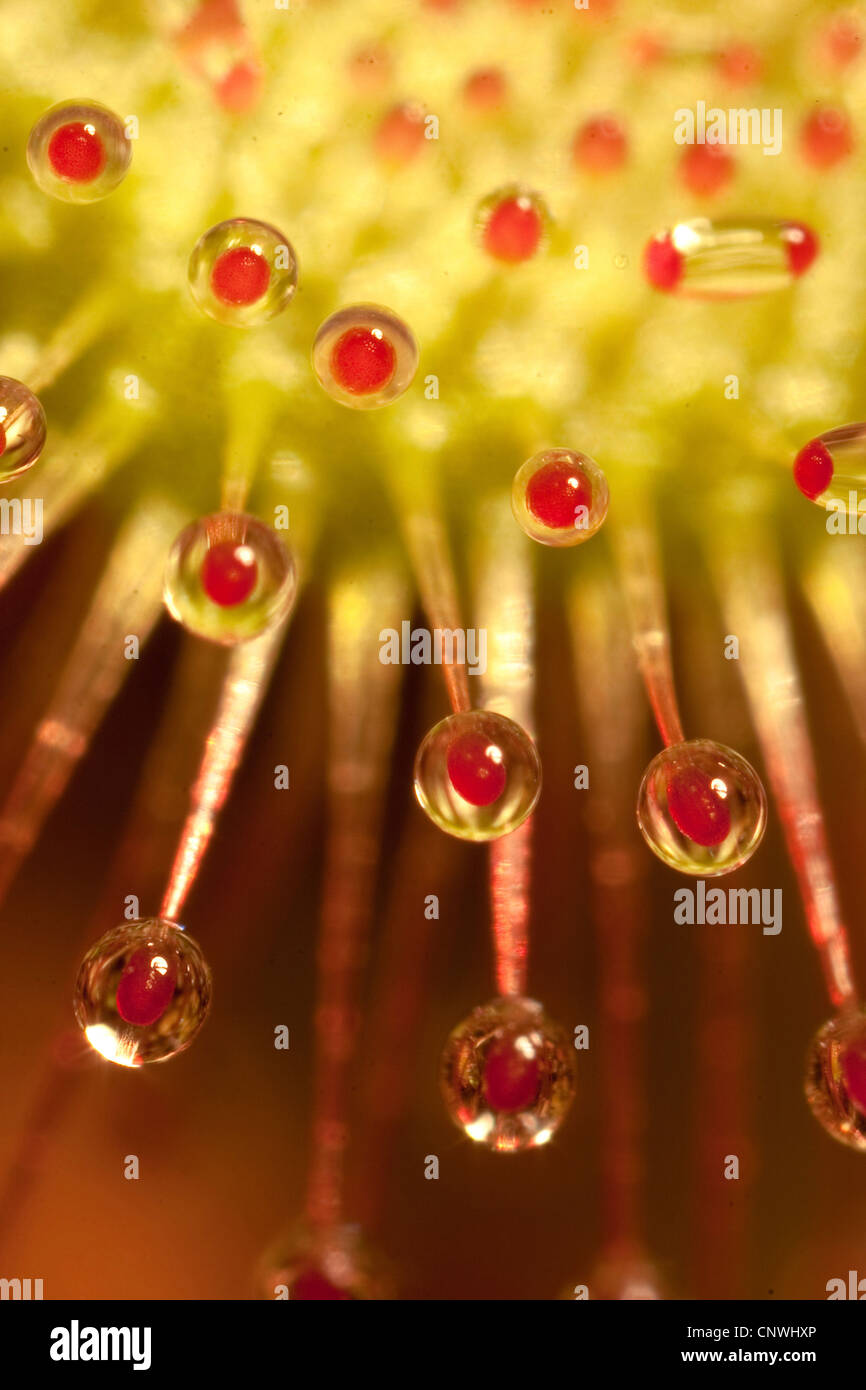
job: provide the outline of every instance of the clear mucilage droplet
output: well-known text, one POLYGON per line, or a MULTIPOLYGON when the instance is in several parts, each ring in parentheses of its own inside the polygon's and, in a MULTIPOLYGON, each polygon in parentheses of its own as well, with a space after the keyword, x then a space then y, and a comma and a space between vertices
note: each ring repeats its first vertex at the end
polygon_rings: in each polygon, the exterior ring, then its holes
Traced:
POLYGON ((866 514, 866 423, 861 422, 846 425, 830 430, 813 439, 801 448, 794 461, 793 474, 797 487, 804 496, 824 508, 858 516, 866 514))
POLYGON ((708 299, 731 299, 767 293, 788 287, 809 269, 818 253, 819 243, 815 233, 801 222, 762 219, 747 223, 725 219, 715 220, 698 218, 679 223, 652 239, 644 250, 644 268, 647 279, 654 288, 680 296, 708 299))
POLYGON ((288 613, 296 593, 296 571, 293 557, 275 531, 260 520, 245 513, 221 512, 194 521, 180 533, 169 552, 164 581, 164 597, 169 613, 191 633, 226 646, 258 637, 288 613))
POLYGON ((375 305, 354 305, 338 311, 325 320, 316 334, 312 352, 313 369, 320 384, 334 400, 353 409, 366 410, 388 405, 404 393, 412 382, 418 365, 418 346, 408 326, 391 310, 375 305))
POLYGON ((414 781, 417 800, 433 822, 449 834, 466 840, 485 841, 501 837, 517 828, 533 810, 541 790, 541 764, 533 741, 518 724, 502 715, 481 709, 452 714, 435 726, 421 743, 415 761, 414 781))
POLYGON ((469 1138, 497 1152, 515 1152, 540 1146, 549 1141, 567 1113, 575 1092, 576 1074, 573 1043, 558 1025, 549 1019, 536 1001, 515 997, 501 997, 477 1008, 451 1033, 443 1052, 440 1070, 441 1089, 451 1119, 469 1138))
POLYGON ((298 281, 298 263, 292 244, 278 229, 264 222, 246 218, 234 218, 211 227, 197 242, 190 257, 188 277, 191 292, 198 307, 217 322, 238 327, 255 327, 268 321, 285 309, 294 295, 298 281))
POLYGON ((42 191, 62 201, 84 203, 98 201, 114 190, 125 176, 130 165, 132 147, 120 118, 96 101, 61 102, 43 114, 30 131, 26 154, 28 165, 35 180, 42 191))
POLYGON ((708 877, 730 873, 748 861, 761 842, 766 824, 767 806, 763 785, 753 767, 736 752, 710 740, 693 740, 672 745, 657 755, 647 768, 639 790, 637 812, 639 827, 648 845, 663 862, 685 874, 708 877))
POLYGON ((516 520, 531 538, 545 545, 560 547, 577 545, 593 536, 605 521, 609 503, 609 491, 605 476, 596 463, 585 454, 562 448, 553 448, 538 453, 524 463, 515 476, 512 488, 512 507, 516 520))
POLYGON ((866 1008, 852 1009, 830 1020, 819 1029, 810 1046, 807 1063, 805 1085, 806 1098, 814 1115, 827 1132, 839 1142, 862 1152, 866 1152, 866 1008))
POLYGON ((9 377, 0 377, 0 482, 6 482, 27 471, 40 458, 46 439, 46 419, 41 403, 35 395, 21 382, 9 377))
POLYGON ((202 1027, 209 1011, 212 990, 210 970, 199 945, 177 924, 157 917, 124 923, 105 934, 88 951, 81 964, 75 988, 75 1014, 88 1042, 106 1060, 129 1067, 168 1059, 188 1047, 202 1027))

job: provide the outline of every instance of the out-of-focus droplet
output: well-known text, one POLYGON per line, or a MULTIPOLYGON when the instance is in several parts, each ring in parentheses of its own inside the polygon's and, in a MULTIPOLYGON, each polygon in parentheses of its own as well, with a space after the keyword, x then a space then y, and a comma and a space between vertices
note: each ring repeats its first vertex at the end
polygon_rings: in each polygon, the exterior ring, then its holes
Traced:
POLYGON ((718 55, 716 64, 720 75, 732 86, 747 86, 758 82, 763 75, 764 63, 761 53, 751 45, 746 43, 735 43, 725 47, 718 55))
POLYGON ((705 143, 686 146, 680 159, 678 170, 680 180, 689 191, 700 197, 711 197, 719 195, 729 187, 733 179, 736 167, 734 159, 726 145, 705 143))
POLYGON ((369 1244, 357 1226, 341 1226, 318 1230, 304 1223, 299 1223, 277 1240, 261 1261, 257 1279, 259 1296, 264 1300, 313 1301, 364 1301, 389 1299, 394 1295, 393 1276, 386 1262, 369 1244))
POLYGON ((495 260, 512 265, 531 260, 545 245, 550 216, 540 196, 517 185, 509 185, 495 191, 483 199, 476 210, 475 221, 476 236, 482 249, 495 260))
POLYGON ((211 227, 197 242, 190 257, 188 279, 193 298, 200 309, 218 322, 239 327, 253 327, 268 321, 283 310, 291 300, 297 287, 298 267, 293 247, 279 230, 263 222, 245 218, 234 218, 211 227))
POLYGON ((572 450, 557 448, 540 452, 525 462, 515 476, 512 487, 512 507, 516 520, 531 538, 543 544, 559 547, 576 545, 592 537, 604 523, 609 503, 609 489, 603 472, 589 456, 572 450))
POLYGON ((644 776, 638 796, 637 821, 647 844, 662 861, 683 873, 699 876, 715 876, 733 871, 749 859, 760 844, 766 824, 767 804, 761 780, 748 762, 732 750, 710 740, 692 740, 667 747, 652 760, 644 776))
POLYGON ((810 113, 800 129, 800 149, 805 160, 815 168, 829 168, 848 158, 853 152, 855 145, 854 134, 850 119, 844 111, 836 107, 823 106, 810 113))
POLYGON ((572 155, 575 165, 585 172, 596 174, 606 174, 614 172, 625 164, 628 154, 628 140, 620 123, 612 114, 591 117, 580 126, 572 142, 572 155))
POLYGON ((786 288, 807 271, 817 255, 819 244, 815 233, 801 222, 757 220, 749 224, 728 220, 700 218, 682 222, 652 239, 645 248, 644 267, 647 280, 656 289, 688 297, 722 300, 762 294, 786 288))
POLYGON ((518 724, 502 715, 481 709, 452 714, 434 727, 420 744, 415 763, 415 792, 421 806, 436 825, 455 837, 475 841, 486 841, 501 837, 517 828, 533 810, 541 789, 541 766, 533 740, 518 724))
POLYGON ((853 515, 866 513, 866 423, 859 422, 835 428, 808 442, 797 454, 794 462, 793 473, 797 487, 804 496, 824 508, 831 507, 853 515))
POLYGON ((502 997, 477 1008, 451 1033, 443 1052, 439 1079, 447 1108, 455 1124, 472 1139, 498 1152, 515 1152, 542 1145, 549 1140, 562 1121, 572 1101, 575 1088, 574 1049, 566 1033, 546 1016, 540 1004, 526 998, 502 997))
POLYGON ((387 405, 404 393, 413 380, 418 364, 418 346, 409 328, 396 314, 380 306, 364 304, 345 308, 331 315, 319 328, 313 346, 312 359, 315 375, 322 386, 337 402, 355 409, 372 409, 387 405))
POLYGON ((35 180, 43 191, 62 201, 88 203, 104 198, 124 179, 131 161, 131 142, 127 139, 122 121, 114 114, 96 101, 63 102, 50 108, 33 126, 27 144, 27 162, 35 180))
POLYGON ((422 151, 426 142, 426 118, 424 108, 417 102, 405 102, 392 107, 382 119, 374 134, 374 146, 376 153, 385 163, 398 166, 411 163, 422 151))
POLYGON ((866 1152, 866 1009, 853 1008, 824 1024, 814 1037, 808 1055, 805 1085, 806 1097, 814 1115, 832 1137, 849 1147, 866 1152))
POLYGON ((286 615, 295 596, 296 574, 293 556, 273 529, 246 513, 222 512, 201 518, 184 529, 176 539, 168 556, 164 584, 165 603, 172 616, 192 633, 223 645, 232 645, 259 636, 286 615))
POLYGON ((75 1013, 88 1042, 105 1059, 123 1066, 136 1067, 145 1063, 166 1060, 187 1048, 201 1029, 209 1011, 212 987, 210 971, 200 947, 178 924, 157 918, 123 923, 100 938, 83 957, 75 989, 75 1013))
POLYGON ((469 74, 463 83, 462 96, 466 106, 478 113, 486 114, 498 111, 505 105, 508 95, 508 86, 506 78, 501 69, 494 67, 484 67, 476 70, 469 74))
POLYGON ((21 382, 9 377, 0 377, 0 482, 6 482, 27 471, 40 457, 46 438, 46 419, 41 403, 35 395, 21 382))

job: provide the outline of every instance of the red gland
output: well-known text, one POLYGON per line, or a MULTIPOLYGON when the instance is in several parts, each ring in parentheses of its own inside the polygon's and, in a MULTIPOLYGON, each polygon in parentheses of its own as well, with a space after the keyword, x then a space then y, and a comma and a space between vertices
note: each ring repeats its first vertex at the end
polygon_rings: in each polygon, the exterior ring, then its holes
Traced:
POLYGON ((833 459, 828 449, 819 439, 811 440, 797 455, 793 467, 794 480, 801 493, 811 501, 815 501, 828 487, 832 479, 834 471, 833 459))
POLYGON ((252 59, 239 60, 214 86, 214 94, 219 105, 225 110, 237 113, 249 111, 255 106, 261 94, 263 82, 263 71, 260 65, 252 59))
POLYGON ((116 993, 116 1005, 118 1012, 125 1021, 133 1025, 143 1027, 151 1025, 163 1015, 174 994, 176 983, 176 968, 174 962, 161 953, 159 948, 143 947, 134 952, 124 969, 116 993))
POLYGON ((627 140, 623 129, 612 116, 599 116, 586 121, 575 135, 572 146, 572 155, 575 164, 587 172, 598 174, 613 172, 623 165, 627 156, 627 140))
POLYGON ((484 1058, 482 1088, 484 1099, 493 1110, 499 1112, 516 1112, 528 1109, 536 1103, 541 1085, 541 1068, 540 1061, 530 1040, 524 1036, 498 1038, 488 1049, 484 1058))
POLYGON ((825 42, 828 57, 833 64, 839 67, 847 67, 860 56, 863 46, 863 33, 855 21, 844 17, 830 24, 825 35, 825 42))
POLYGON ((237 246, 223 252, 216 259, 211 274, 211 288, 215 296, 224 303, 239 306, 252 304, 261 298, 266 292, 270 283, 271 271, 265 256, 251 247, 237 246))
POLYGON ((208 549, 203 561, 201 571, 202 586, 208 598, 221 607, 234 607, 247 600, 255 587, 258 574, 258 566, 252 550, 248 545, 231 541, 217 542, 208 549))
POLYGON ((731 183, 735 170, 735 161, 723 144, 701 144, 687 147, 680 160, 679 173, 681 180, 690 191, 698 196, 713 196, 719 194, 731 183))
POLYGON ((526 488, 526 503, 529 510, 542 524, 552 529, 574 528, 589 515, 592 505, 592 486, 585 473, 573 464, 565 460, 555 460, 542 465, 531 477, 526 488), (585 508, 586 512, 578 512, 578 508, 585 508))
POLYGON ((301 1301, 353 1301, 353 1295, 344 1289, 340 1288, 329 1280, 316 1267, 310 1267, 301 1271, 291 1285, 290 1300, 301 1301))
POLYGON ((482 734, 469 731, 456 737, 448 749, 447 760, 447 772, 453 788, 466 802, 476 807, 484 807, 493 804, 504 792, 507 779, 507 772, 501 749, 482 734))
POLYGON ((2 426, 0 426, 0 457, 5 453, 7 445, 7 440, 6 433, 2 426))
POLYGON ((495 258, 501 261, 514 264, 528 260, 537 252, 541 241, 543 229, 542 217, 529 199, 521 195, 504 199, 492 210, 484 227, 483 238, 484 249, 495 258))
POLYGON ((381 329, 357 327, 349 329, 342 334, 332 349, 330 360, 330 370, 335 381, 344 391, 357 396, 368 395, 382 390, 393 377, 396 366, 396 354, 393 346, 381 329))
POLYGON ((385 160, 396 163, 407 163, 419 154, 425 142, 425 121, 423 109, 415 103, 406 103, 394 107, 383 118, 375 134, 374 143, 377 154, 385 160))
POLYGON ((763 73, 763 60, 759 52, 748 44, 735 44, 720 52, 718 59, 718 67, 721 75, 732 85, 747 85, 759 81, 763 73))
POLYGON ((696 844, 709 848, 722 843, 731 831, 731 815, 721 785, 717 789, 710 775, 698 768, 686 767, 673 773, 667 784, 667 804, 671 815, 680 832, 696 844))
POLYGON ((58 177, 70 182, 84 183, 93 181, 104 169, 106 162, 106 153, 102 139, 92 125, 79 122, 71 122, 58 128, 50 138, 47 151, 49 161, 54 172, 58 177))
POLYGON ((478 111, 486 112, 499 109, 505 102, 507 91, 506 79, 498 68, 485 68, 473 72, 466 78, 463 88, 463 98, 467 105, 478 111))
POLYGON ((782 229, 785 242, 789 266, 793 275, 798 278, 809 269, 817 255, 820 243, 814 232, 804 224, 796 222, 786 222, 782 229))
POLYGON ((846 1047, 842 1057, 842 1071, 844 1083, 849 1096, 858 1109, 866 1115, 866 1040, 862 1039, 846 1047))
POLYGON ((829 168, 847 158, 854 150, 854 137, 850 120, 844 112, 835 108, 826 107, 815 111, 806 119, 800 133, 801 152, 808 163, 817 168, 829 168))
POLYGON ((647 278, 652 285, 659 290, 670 291, 674 289, 682 278, 684 263, 683 255, 674 247, 670 232, 655 238, 647 244, 644 254, 644 270, 647 278))

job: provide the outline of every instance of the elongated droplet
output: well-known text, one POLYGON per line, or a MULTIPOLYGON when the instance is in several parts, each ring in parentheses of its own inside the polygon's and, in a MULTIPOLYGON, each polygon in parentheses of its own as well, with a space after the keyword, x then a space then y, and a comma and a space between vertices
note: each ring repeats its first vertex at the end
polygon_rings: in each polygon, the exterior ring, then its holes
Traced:
POLYGON ((647 279, 655 289, 688 297, 718 300, 753 296, 786 288, 807 271, 817 255, 819 244, 816 234, 802 223, 791 221, 757 220, 751 223, 700 218, 678 223, 672 228, 660 233, 647 244, 644 255, 644 268, 647 279))
POLYGON ((843 511, 853 515, 866 514, 866 422, 845 425, 826 432, 808 442, 798 453, 794 461, 793 472, 796 485, 805 497, 828 510, 843 511))

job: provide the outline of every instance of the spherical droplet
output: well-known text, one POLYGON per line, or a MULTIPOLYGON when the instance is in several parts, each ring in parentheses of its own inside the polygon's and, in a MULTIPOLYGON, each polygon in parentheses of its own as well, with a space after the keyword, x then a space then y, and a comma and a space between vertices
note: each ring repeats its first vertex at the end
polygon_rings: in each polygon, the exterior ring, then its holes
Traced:
POLYGON ((531 813, 541 792, 541 764, 533 741, 519 725, 505 716, 482 709, 453 714, 434 726, 420 745, 415 762, 415 792, 420 805, 437 826, 458 838, 480 842, 495 839, 516 829, 531 813))
POLYGON ((856 422, 830 430, 811 440, 799 450, 794 461, 793 472, 795 482, 802 495, 822 507, 856 516, 866 514, 866 423, 856 422))
POLYGON ((639 791, 637 813, 639 827, 649 846, 662 861, 681 872, 697 876, 714 876, 731 872, 747 862, 760 843, 766 825, 767 805, 763 785, 751 765, 730 749, 709 740, 694 740, 669 746, 653 759, 645 774, 639 791))
POLYGON ((225 512, 204 517, 187 526, 176 539, 168 556, 164 584, 164 597, 169 613, 190 632, 223 645, 231 645, 260 636, 288 613, 296 592, 296 575, 293 557, 274 530, 249 514, 225 512))
POLYGON ((27 471, 39 458, 44 446, 46 437, 46 419, 40 400, 22 383, 12 378, 0 376, 0 482, 5 482, 27 471))
POLYGON ((31 130, 27 146, 27 162, 37 184, 45 192, 63 201, 86 203, 99 200, 112 191, 124 178, 131 162, 131 144, 118 117, 97 102, 61 102, 43 114, 31 130))
POLYGON ((266 322, 285 309, 294 295, 298 280, 298 265, 293 247, 280 231, 267 223, 245 218, 234 218, 211 227, 197 242, 190 257, 188 279, 193 298, 201 310, 220 323, 241 327, 253 327, 266 322))
POLYGON ((575 1088, 574 1049, 570 1039, 559 1026, 546 1017, 540 1004, 528 998, 504 997, 477 1008, 450 1034, 441 1060, 440 1083, 448 1111, 457 1126, 472 1139, 498 1152, 515 1152, 542 1145, 549 1140, 562 1121, 572 1101, 575 1088))
POLYGON ((685 148, 679 163, 679 175, 682 182, 691 192, 700 197, 710 197, 718 195, 730 185, 735 171, 735 160, 724 144, 695 144, 685 148))
POLYGON ((613 116, 595 116, 586 121, 578 130, 572 143, 572 154, 575 164, 583 171, 594 174, 604 174, 614 172, 624 165, 628 152, 628 142, 622 126, 613 116))
POLYGON ((779 290, 789 286, 810 268, 818 252, 820 243, 812 230, 800 222, 757 219, 748 224, 737 220, 696 218, 676 225, 653 238, 645 247, 644 270, 649 283, 656 289, 689 297, 718 300, 746 297, 779 290))
POLYGON ((313 346, 312 359, 315 374, 323 388, 338 402, 355 409, 373 409, 389 404, 404 393, 413 380, 418 364, 418 346, 408 326, 391 311, 379 306, 365 304, 348 307, 333 314, 319 327, 313 346))
POLYGON ((800 146, 804 159, 815 168, 829 168, 847 158, 853 151, 855 142, 850 119, 844 111, 831 107, 820 107, 808 116, 800 130, 800 146))
POLYGON ((340 1226, 317 1230, 302 1222, 281 1236, 261 1261, 258 1277, 259 1292, 262 1299, 297 1301, 363 1301, 388 1299, 393 1296, 392 1275, 385 1261, 370 1246, 356 1226, 340 1226))
POLYGON ((200 1030, 209 1012, 212 985, 209 967, 198 944, 178 924, 157 918, 122 923, 99 939, 84 956, 78 975, 75 993, 75 1014, 89 1044, 107 1060, 130 1067, 167 1059, 188 1047, 200 1030))
POLYGON ((588 455, 562 448, 555 448, 538 453, 524 463, 515 476, 512 488, 512 507, 516 520, 531 538, 543 544, 558 547, 576 545, 590 538, 599 530, 606 516, 609 502, 609 491, 604 473, 588 455))
POLYGON ((496 260, 508 264, 517 264, 530 259, 541 249, 545 241, 549 217, 545 204, 539 196, 516 185, 508 185, 487 196, 478 206, 475 220, 476 234, 483 250, 496 260))
POLYGON ((808 1055, 805 1086, 806 1097, 814 1115, 832 1137, 851 1148, 866 1152, 866 1010, 858 1006, 843 1013, 824 1024, 813 1039, 808 1055))

